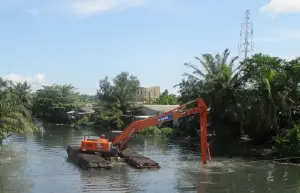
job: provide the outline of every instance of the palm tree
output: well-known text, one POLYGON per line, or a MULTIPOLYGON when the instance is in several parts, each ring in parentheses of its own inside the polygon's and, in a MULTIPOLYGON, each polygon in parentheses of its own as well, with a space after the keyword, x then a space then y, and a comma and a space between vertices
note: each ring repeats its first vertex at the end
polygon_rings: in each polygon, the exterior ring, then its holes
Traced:
POLYGON ((195 57, 196 61, 197 59, 201 65, 205 70, 205 73, 196 66, 190 63, 185 63, 185 66, 192 68, 194 70, 193 74, 197 76, 190 75, 192 74, 184 73, 184 75, 186 75, 191 76, 199 78, 203 78, 207 81, 208 80, 210 80, 210 78, 213 78, 220 73, 225 63, 229 68, 231 68, 232 69, 238 58, 237 56, 230 59, 230 61, 228 62, 230 54, 230 53, 229 49, 225 49, 222 54, 222 55, 218 53, 214 57, 213 55, 208 53, 202 54, 202 59, 198 57, 195 57))
POLYGON ((13 93, 12 97, 16 97, 16 99, 15 100, 20 102, 21 103, 28 109, 30 109, 32 105, 32 96, 30 92, 31 92, 31 86, 27 83, 29 82, 26 82, 22 83, 17 83, 13 85, 10 87, 11 91, 11 93, 13 93))
POLYGON ((224 122, 236 122, 238 119, 238 114, 234 113, 238 107, 236 99, 236 94, 243 83, 243 79, 237 71, 240 68, 235 66, 238 57, 229 58, 230 54, 229 49, 225 49, 222 54, 217 54, 214 56, 210 54, 203 54, 202 59, 197 57, 196 58, 204 69, 205 71, 201 70, 196 66, 189 63, 184 64, 194 70, 192 74, 185 73, 184 75, 200 80, 204 80, 204 83, 201 97, 204 98, 210 107, 211 108, 210 113, 212 117, 212 123, 215 129, 216 135, 224 139, 224 135, 228 136, 235 136, 234 139, 240 135, 238 131, 236 135, 232 135, 233 130, 237 131, 239 128, 229 129, 224 129, 224 122))
POLYGON ((5 81, 0 78, 0 144, 3 139, 9 135, 9 134, 35 130, 36 128, 32 122, 31 113, 28 106, 29 102, 27 101, 23 101, 24 97, 19 94, 21 93, 26 96, 28 94, 24 92, 28 87, 27 83, 22 85, 18 84, 14 86, 11 81, 5 81))

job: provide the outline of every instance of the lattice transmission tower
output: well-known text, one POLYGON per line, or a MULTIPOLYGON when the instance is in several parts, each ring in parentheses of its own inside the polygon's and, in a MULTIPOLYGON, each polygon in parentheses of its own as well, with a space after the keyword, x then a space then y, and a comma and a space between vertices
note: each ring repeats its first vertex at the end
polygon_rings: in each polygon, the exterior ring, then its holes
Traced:
POLYGON ((253 38, 253 25, 250 19, 250 11, 248 10, 246 10, 244 14, 244 18, 242 23, 241 24, 240 36, 241 42, 238 46, 238 48, 240 56, 243 55, 244 59, 245 59, 251 55, 254 49, 253 38))

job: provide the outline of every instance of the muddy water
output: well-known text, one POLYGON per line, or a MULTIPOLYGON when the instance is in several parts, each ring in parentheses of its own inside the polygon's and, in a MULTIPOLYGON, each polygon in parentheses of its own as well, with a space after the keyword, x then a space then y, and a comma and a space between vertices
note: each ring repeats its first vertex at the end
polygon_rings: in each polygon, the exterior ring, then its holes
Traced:
POLYGON ((41 134, 29 134, 25 136, 19 136, 13 137, 6 141, 6 151, 13 149, 16 156, 9 160, 1 158, 2 162, 0 166, 0 192, 6 193, 10 192, 15 193, 19 192, 54 193, 101 192, 136 192, 167 193, 180 192, 215 193, 278 193, 295 193, 300 192, 300 167, 273 164, 271 163, 251 162, 235 159, 230 160, 218 158, 212 158, 215 160, 204 167, 201 166, 200 157, 199 153, 192 151, 191 149, 167 142, 158 138, 135 138, 130 141, 129 146, 138 152, 152 158, 160 163, 162 167, 160 170, 152 171, 147 170, 143 171, 138 170, 124 164, 118 164, 112 171, 84 171, 67 161, 65 147, 69 144, 78 144, 82 136, 86 134, 95 134, 95 132, 87 131, 76 131, 62 127, 53 127, 44 130, 41 134))

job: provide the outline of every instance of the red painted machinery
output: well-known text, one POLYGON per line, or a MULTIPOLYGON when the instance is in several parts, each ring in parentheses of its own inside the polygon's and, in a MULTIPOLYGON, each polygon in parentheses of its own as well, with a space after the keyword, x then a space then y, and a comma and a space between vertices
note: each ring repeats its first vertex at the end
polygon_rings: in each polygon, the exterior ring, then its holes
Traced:
POLYGON ((200 135, 202 155, 202 163, 205 164, 207 163, 207 159, 211 161, 210 154, 209 145, 207 141, 207 107, 203 99, 199 98, 196 100, 180 106, 163 114, 141 120, 136 121, 130 124, 122 131, 112 140, 107 140, 103 134, 99 139, 91 139, 85 138, 81 140, 81 152, 98 153, 104 156, 112 156, 117 155, 122 150, 132 134, 141 130, 148 127, 162 124, 162 123, 181 118, 196 114, 200 114, 200 135), (186 109, 189 104, 195 103, 196 101, 196 106, 191 108, 186 109))

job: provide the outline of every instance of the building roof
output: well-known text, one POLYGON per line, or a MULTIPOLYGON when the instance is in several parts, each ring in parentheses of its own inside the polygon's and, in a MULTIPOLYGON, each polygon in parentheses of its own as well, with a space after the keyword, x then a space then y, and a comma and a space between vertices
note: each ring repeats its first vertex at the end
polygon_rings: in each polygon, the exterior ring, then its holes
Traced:
POLYGON ((173 109, 179 106, 180 105, 142 105, 144 106, 140 109, 140 113, 141 111, 143 115, 147 115, 156 116, 157 113, 164 113, 173 109))
POLYGON ((143 105, 144 107, 149 108, 156 111, 161 112, 166 112, 171 110, 177 107, 179 107, 179 105, 143 105))
POLYGON ((85 107, 81 107, 79 110, 79 113, 77 114, 83 114, 94 113, 94 109, 93 111, 92 107, 86 106, 85 107))

